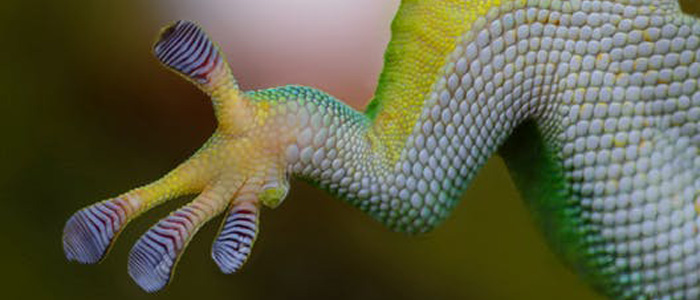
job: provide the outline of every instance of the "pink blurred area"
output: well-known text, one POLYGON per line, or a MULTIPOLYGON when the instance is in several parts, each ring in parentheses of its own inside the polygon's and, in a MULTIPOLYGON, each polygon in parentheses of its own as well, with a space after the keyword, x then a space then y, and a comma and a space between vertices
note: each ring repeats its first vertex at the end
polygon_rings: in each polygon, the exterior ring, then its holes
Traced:
POLYGON ((197 2, 180 0, 160 3, 160 17, 168 20, 187 19, 200 23, 221 46, 234 70, 234 74, 244 89, 257 89, 289 84, 309 85, 325 91, 358 109, 363 108, 372 96, 383 61, 383 54, 390 37, 390 23, 399 4, 398 0, 379 1, 375 0, 302 0, 296 1, 274 0, 258 1, 254 0, 197 2))

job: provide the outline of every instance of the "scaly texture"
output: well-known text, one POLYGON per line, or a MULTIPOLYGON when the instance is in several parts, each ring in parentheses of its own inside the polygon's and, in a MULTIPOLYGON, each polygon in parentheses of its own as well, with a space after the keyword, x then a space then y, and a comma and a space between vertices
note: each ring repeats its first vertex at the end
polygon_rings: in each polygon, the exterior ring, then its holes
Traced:
POLYGON ((178 257, 199 226, 228 207, 229 213, 211 254, 224 273, 240 269, 256 236, 259 205, 277 206, 287 193, 289 174, 308 180, 373 216, 394 230, 412 233, 427 232, 446 218, 484 162, 499 149, 516 183, 556 251, 600 291, 613 298, 700 299, 700 154, 700 22, 682 13, 673 0, 593 0, 403 1, 394 23, 392 37, 377 92, 366 114, 359 113, 324 93, 312 88, 293 86, 243 93, 239 91, 223 57, 195 24, 181 21, 165 29, 156 47, 156 56, 167 66, 192 81, 212 97, 220 125, 210 140, 191 158, 160 181, 82 210, 69 219, 63 235, 67 258, 83 262, 98 262, 127 221, 155 204, 184 193, 203 192, 191 204, 158 223, 133 247, 129 273, 146 291, 160 290, 169 280, 178 257))

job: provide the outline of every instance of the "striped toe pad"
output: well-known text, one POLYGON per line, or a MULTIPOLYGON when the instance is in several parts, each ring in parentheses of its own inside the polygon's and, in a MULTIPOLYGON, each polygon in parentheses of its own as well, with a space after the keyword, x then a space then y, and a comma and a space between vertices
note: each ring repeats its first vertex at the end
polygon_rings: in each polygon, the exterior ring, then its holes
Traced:
POLYGON ((179 21, 163 30, 158 41, 154 47, 154 54, 163 64, 175 70, 200 84, 207 85, 211 80, 211 75, 216 68, 223 63, 222 57, 215 45, 201 28, 195 24, 189 21, 179 21))
POLYGON ((65 254, 68 259, 82 263, 97 263, 105 256, 116 237, 128 222, 131 210, 128 201, 124 198, 115 198, 89 206, 75 213, 67 222, 64 228, 63 239, 63 246, 65 254))
POLYGON ((250 253, 258 231, 258 209, 254 204, 248 203, 241 203, 233 206, 230 211, 223 224, 220 232, 212 248, 212 257, 223 273, 229 274, 237 271, 244 264, 250 253))
POLYGON ((154 292, 160 290, 169 282, 176 264, 188 242, 205 221, 200 216, 205 214, 198 210, 197 206, 190 204, 178 210, 160 221, 146 232, 135 244, 130 252, 128 264, 128 271, 133 280, 147 292, 154 292))

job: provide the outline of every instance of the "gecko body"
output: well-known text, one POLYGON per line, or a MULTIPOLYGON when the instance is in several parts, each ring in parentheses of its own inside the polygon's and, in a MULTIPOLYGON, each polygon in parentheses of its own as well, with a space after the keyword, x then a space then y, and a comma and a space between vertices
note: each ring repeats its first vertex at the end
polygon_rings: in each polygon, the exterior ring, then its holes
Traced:
POLYGON ((192 202, 155 224, 133 247, 129 261, 129 273, 147 291, 157 291, 167 284, 183 249, 202 224, 218 214, 227 213, 211 255, 225 273, 236 272, 247 258, 256 236, 260 205, 277 207, 289 190, 288 175, 306 179, 365 212, 394 230, 414 234, 430 231, 450 214, 472 179, 490 156, 501 153, 516 183, 555 250, 598 290, 612 298, 700 299, 700 242, 698 210, 700 198, 700 22, 682 13, 677 2, 669 0, 558 0, 403 1, 392 26, 392 36, 375 96, 364 113, 358 112, 325 93, 309 87, 291 86, 248 92, 240 91, 221 53, 198 26, 183 20, 164 29, 153 51, 160 61, 211 96, 220 125, 208 142, 191 158, 156 182, 80 210, 69 220, 64 231, 64 248, 69 259, 87 263, 99 262, 128 221, 153 206, 180 195, 200 193, 192 202))

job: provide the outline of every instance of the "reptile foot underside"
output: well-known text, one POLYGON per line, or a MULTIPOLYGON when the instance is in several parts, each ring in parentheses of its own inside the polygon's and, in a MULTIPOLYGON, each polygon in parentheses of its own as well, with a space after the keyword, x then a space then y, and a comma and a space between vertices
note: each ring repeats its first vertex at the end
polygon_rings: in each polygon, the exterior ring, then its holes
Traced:
POLYGON ((676 0, 425 0, 404 0, 392 25, 392 36, 375 96, 364 113, 355 111, 329 95, 313 88, 293 86, 246 92, 240 91, 223 56, 198 25, 183 20, 164 28, 153 50, 161 63, 193 83, 211 97, 219 125, 210 140, 190 158, 157 181, 80 210, 69 219, 64 230, 63 245, 67 258, 83 263, 100 262, 128 221, 155 206, 180 195, 197 194, 193 201, 158 222, 137 241, 129 256, 129 274, 148 292, 164 288, 188 242, 205 222, 222 213, 226 215, 212 249, 212 257, 224 273, 236 272, 247 259, 258 231, 258 218, 262 205, 276 207, 289 191, 289 175, 304 179, 357 207, 394 230, 415 234, 429 231, 447 217, 485 161, 497 152, 502 155, 519 189, 554 248, 578 273, 603 293, 616 299, 700 299, 700 154, 700 24, 697 19, 682 13, 676 0))

